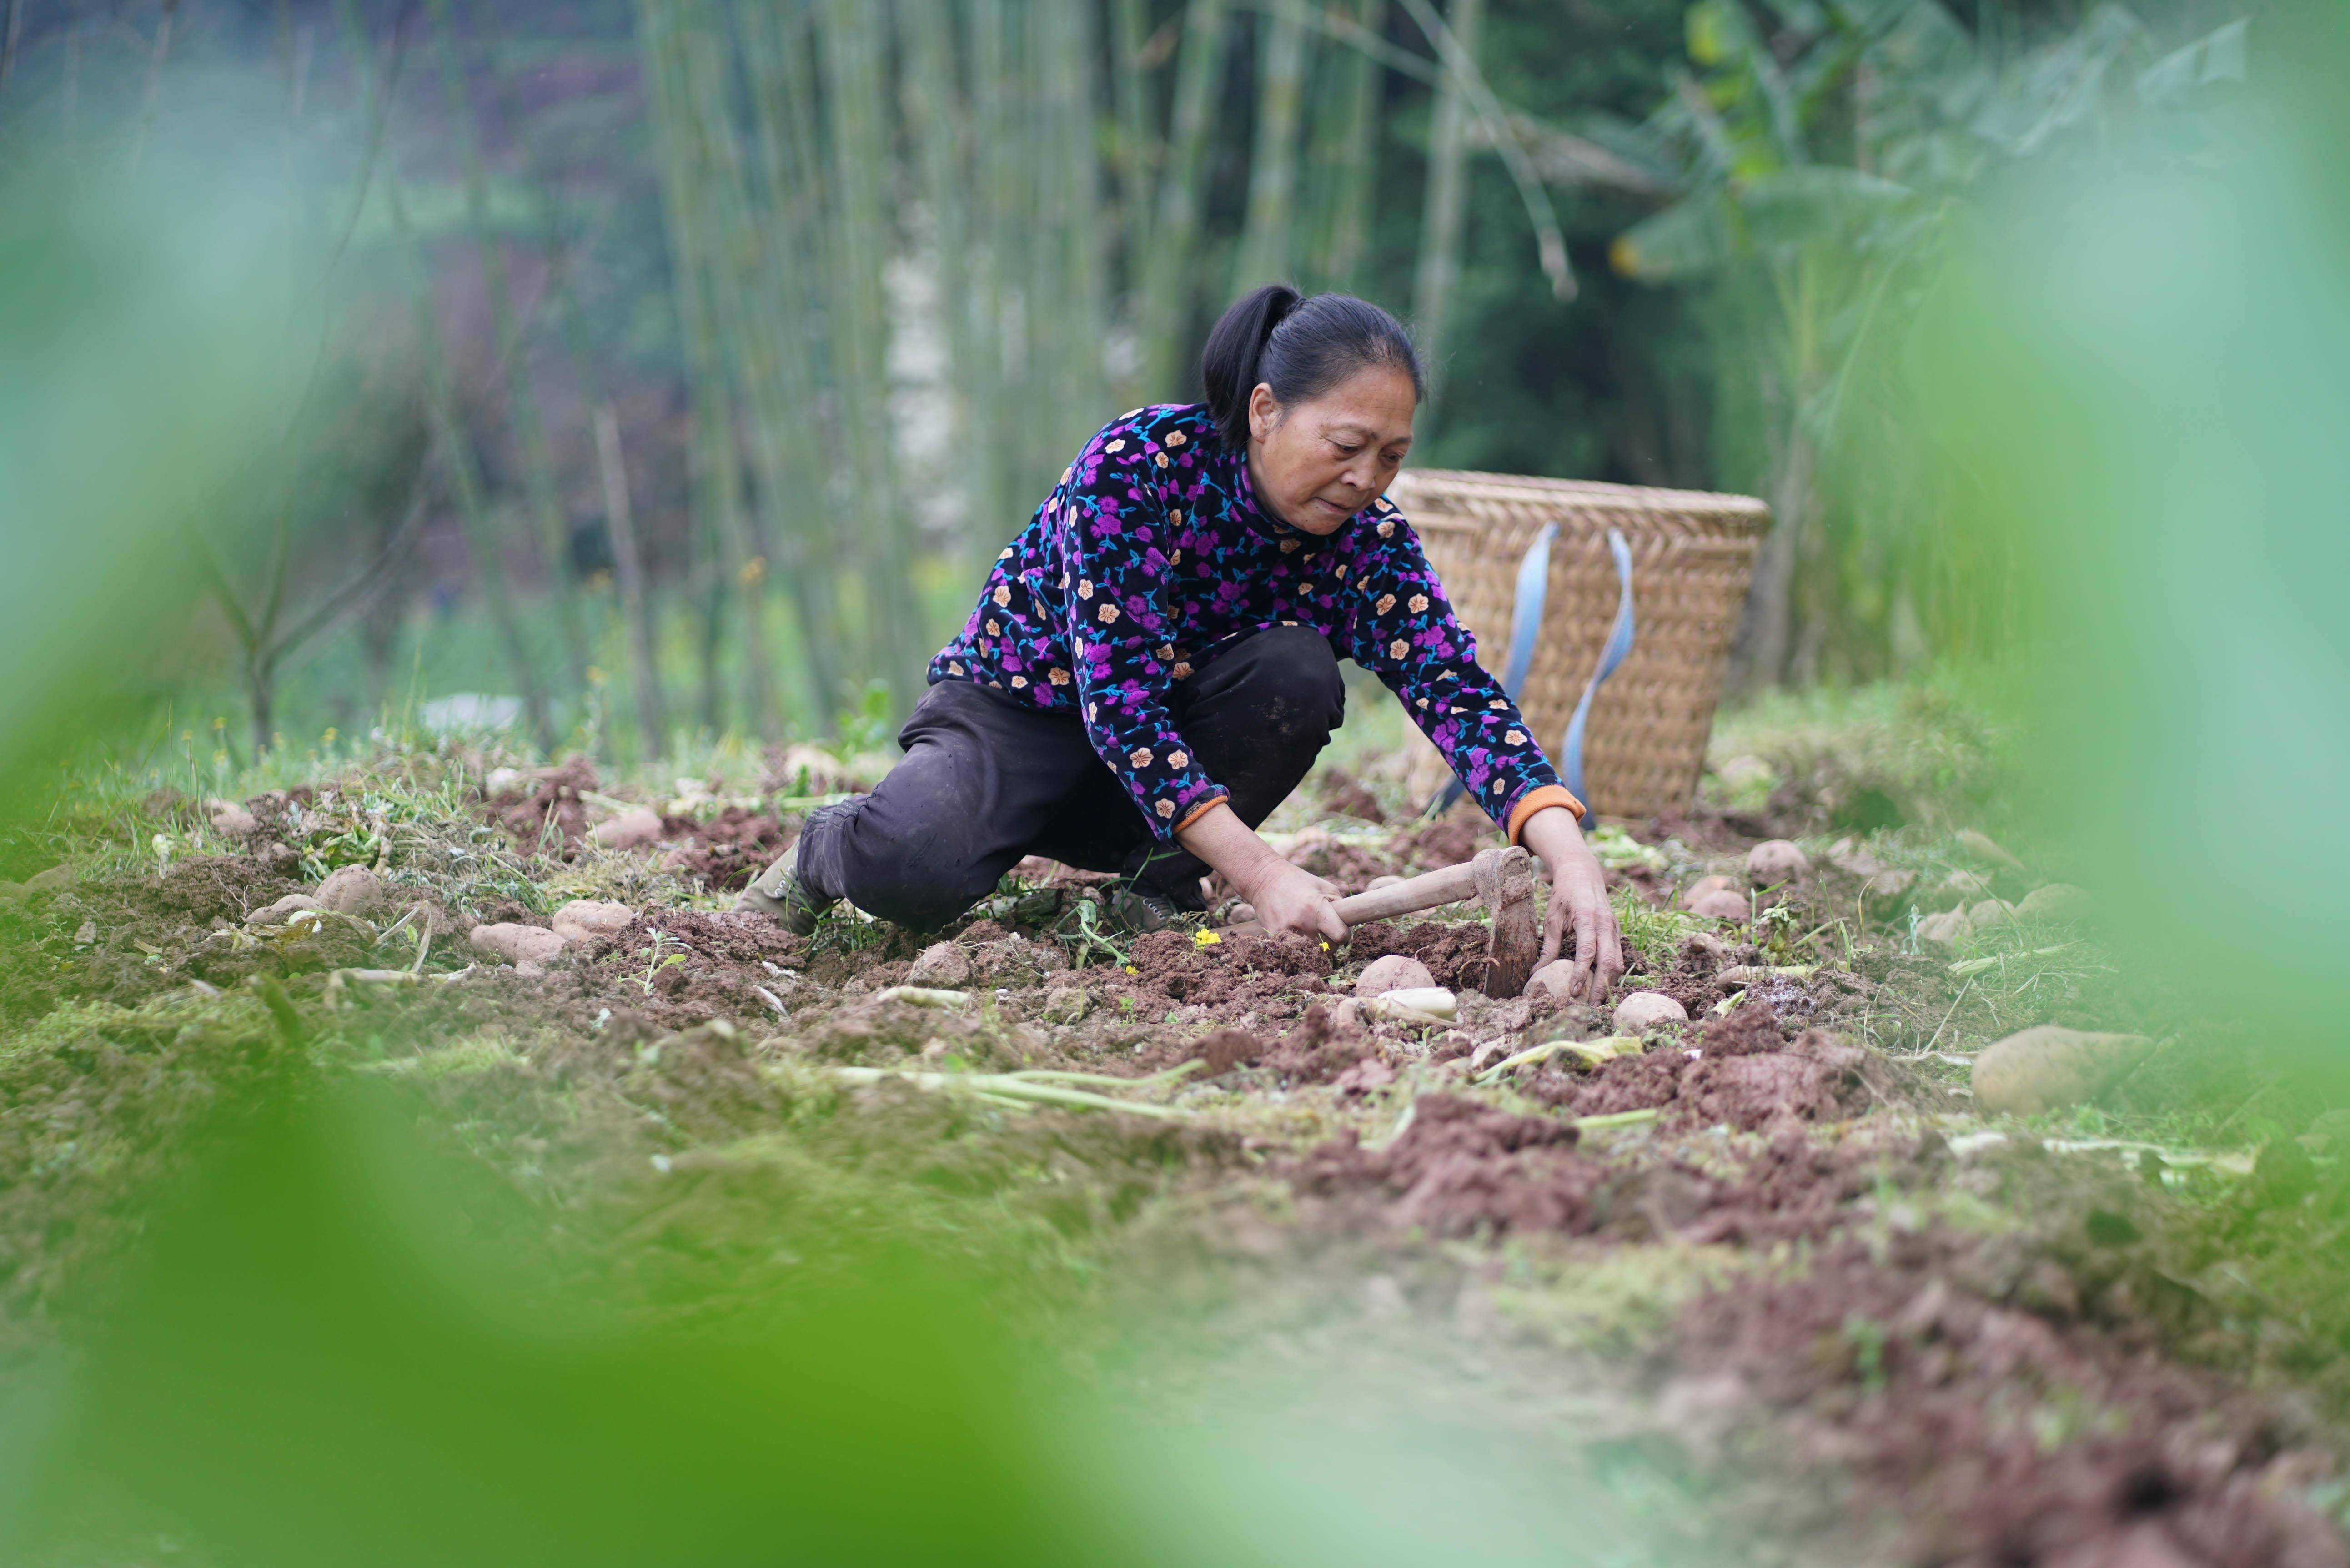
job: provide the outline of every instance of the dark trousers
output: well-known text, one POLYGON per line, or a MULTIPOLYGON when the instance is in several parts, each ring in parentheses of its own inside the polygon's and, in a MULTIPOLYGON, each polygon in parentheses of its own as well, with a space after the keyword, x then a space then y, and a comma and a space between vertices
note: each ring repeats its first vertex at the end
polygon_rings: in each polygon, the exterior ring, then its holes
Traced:
MULTIPOLYGON (((1092 747, 1076 711, 1050 711, 974 682, 950 680, 931 686, 899 734, 906 754, 871 794, 812 815, 798 844, 794 873, 819 898, 845 898, 868 913, 923 931, 941 926, 994 890, 1001 877, 1027 855, 1044 856, 1079 869, 1122 873, 1152 885, 1187 909, 1201 908, 1197 884, 1208 868, 1172 843, 1156 844, 1133 798, 1092 747)), ((1172 716, 1201 768, 1229 793, 1232 810, 1254 828, 1297 786, 1344 716, 1344 685, 1327 640, 1309 628, 1283 626, 1251 635, 1172 689, 1172 716)))

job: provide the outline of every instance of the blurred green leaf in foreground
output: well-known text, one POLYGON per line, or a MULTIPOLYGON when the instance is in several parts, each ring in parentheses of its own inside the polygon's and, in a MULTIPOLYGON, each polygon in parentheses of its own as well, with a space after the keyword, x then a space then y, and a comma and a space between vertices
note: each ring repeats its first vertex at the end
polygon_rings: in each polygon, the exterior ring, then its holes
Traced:
POLYGON ((2350 773, 2350 197, 2339 175, 2350 132, 2338 84, 2350 62, 2350 20, 2339 5, 2275 11, 2251 31, 2252 84, 2210 138, 2133 139, 2016 192, 1960 260, 1937 302, 1925 373, 1981 536, 2006 548, 2022 594, 2018 649, 2033 669, 2033 765, 2050 823, 2072 844, 2135 952, 2186 985, 2195 1005, 2252 1023, 2339 1088, 2350 1086, 2335 989, 2350 911, 2350 820, 2340 808, 2350 773))
POLYGON ((229 160, 209 159, 194 145, 148 159, 138 176, 93 156, 70 162, 46 156, 21 132, 0 164, 0 815, 24 808, 31 788, 139 683, 179 626, 178 613, 201 587, 188 547, 196 526, 242 533, 238 496, 270 459, 287 382, 301 370, 284 362, 287 310, 282 227, 229 160))

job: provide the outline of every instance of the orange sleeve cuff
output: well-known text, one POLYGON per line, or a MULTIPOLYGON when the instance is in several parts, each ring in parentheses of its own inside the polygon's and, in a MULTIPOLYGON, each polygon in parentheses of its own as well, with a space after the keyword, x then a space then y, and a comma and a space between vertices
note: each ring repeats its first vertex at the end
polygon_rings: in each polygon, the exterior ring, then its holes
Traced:
POLYGON ((1172 826, 1171 832, 1180 833, 1195 823, 1210 810, 1228 803, 1228 796, 1218 795, 1201 803, 1172 826))
POLYGON ((1560 806, 1571 811, 1579 821, 1586 815, 1586 807, 1575 795, 1562 785, 1552 784, 1538 787, 1523 794, 1510 811, 1507 825, 1507 836, 1513 846, 1518 843, 1524 823, 1536 812, 1553 806, 1560 806))

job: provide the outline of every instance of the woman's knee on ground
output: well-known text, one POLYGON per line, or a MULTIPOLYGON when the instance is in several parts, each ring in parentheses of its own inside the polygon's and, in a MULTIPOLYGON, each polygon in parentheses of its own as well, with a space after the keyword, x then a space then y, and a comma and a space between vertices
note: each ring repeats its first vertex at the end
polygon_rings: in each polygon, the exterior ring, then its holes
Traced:
POLYGON ((1316 743, 1344 721, 1345 686, 1338 660, 1328 641, 1314 628, 1277 627, 1257 634, 1233 652, 1245 658, 1221 693, 1221 704, 1246 708, 1282 735, 1312 732, 1316 743))

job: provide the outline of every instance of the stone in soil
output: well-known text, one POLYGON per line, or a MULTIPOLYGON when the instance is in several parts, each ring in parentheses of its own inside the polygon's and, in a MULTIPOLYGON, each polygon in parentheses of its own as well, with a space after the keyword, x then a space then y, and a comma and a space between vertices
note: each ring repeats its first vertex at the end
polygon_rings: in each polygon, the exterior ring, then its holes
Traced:
POLYGON ((1358 998, 1368 998, 1399 990, 1432 988, 1437 984, 1430 969, 1417 959, 1401 954, 1389 954, 1375 960, 1366 966, 1353 986, 1353 994, 1358 998))
POLYGON ((1735 920, 1745 920, 1752 913, 1747 897, 1727 889, 1719 889, 1705 893, 1690 900, 1687 907, 1691 914, 1706 919, 1735 920))
POLYGON ((1970 929, 1966 909, 1960 909, 1923 918, 1917 928, 1918 936, 1923 941, 1945 948, 1953 946, 1968 934, 1970 929))
POLYGON ((574 899, 556 909, 550 919, 551 929, 567 941, 579 941, 594 937, 614 937, 625 931, 635 919, 635 911, 628 905, 611 901, 574 899))
POLYGON ((1525 996, 1565 1003, 1577 1000, 1573 988, 1575 981, 1574 961, 1570 959, 1557 959, 1538 968, 1529 978, 1524 992, 1525 996))
POLYGON ((1656 991, 1630 992, 1617 1004, 1614 1015, 1615 1028, 1622 1034, 1639 1035, 1668 1023, 1687 1022, 1689 1015, 1682 1002, 1656 991))
POLYGON ((370 919, 381 911, 387 900, 386 888, 376 873, 367 867, 354 865, 338 867, 321 883, 315 895, 321 909, 362 919, 370 919))
POLYGON ((305 893, 287 895, 263 908, 254 910, 245 917, 245 924, 257 927, 282 926, 296 911, 318 911, 322 907, 314 896, 305 893))
MULTIPOLYGON (((1735 892, 1741 884, 1727 875, 1712 874, 1699 878, 1689 887, 1682 895, 1685 904, 1690 903, 1699 898, 1718 892, 1735 892)), ((1742 907, 1743 899, 1742 895, 1741 901, 1742 907)))
POLYGON ((596 826, 591 836, 596 843, 608 849, 623 850, 637 848, 660 841, 664 831, 663 822, 659 813, 649 807, 636 807, 596 826))
POLYGON ((1798 846, 1790 840, 1773 839, 1757 845, 1747 854, 1746 867, 1749 880, 1757 887, 1774 885, 1802 879, 1809 875, 1811 868, 1808 859, 1798 846))
POLYGON ((542 965, 561 953, 567 940, 547 928, 511 923, 499 923, 476 926, 469 935, 470 944, 478 951, 519 966, 525 963, 542 965))
POLYGON ((2146 1037, 2129 1034, 2085 1033, 2046 1024, 2012 1034, 1987 1047, 1973 1059, 1970 1079, 1977 1104, 1986 1111, 2027 1115, 2062 1108, 2093 1099, 2144 1058, 2152 1044, 2146 1037))
POLYGON ((224 799, 206 801, 204 808, 209 821, 214 831, 227 837, 237 838, 248 837, 258 830, 259 823, 255 815, 239 803, 224 799))
POLYGON ((2027 893, 2014 907, 2019 914, 2047 919, 2068 921, 2086 919, 2095 909, 2095 898, 2085 889, 2067 884, 2051 883, 2027 893))

